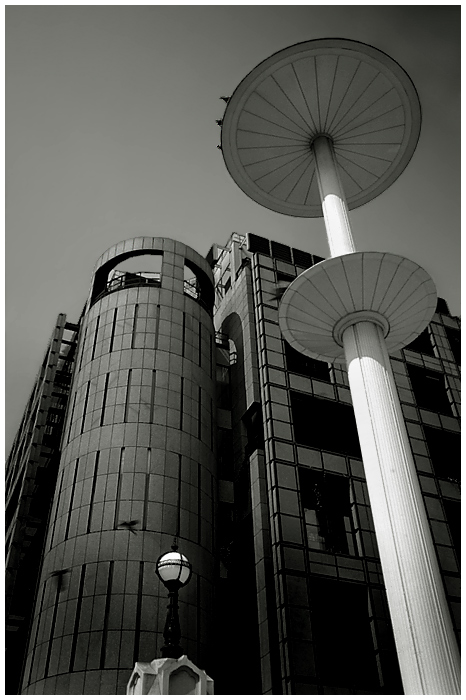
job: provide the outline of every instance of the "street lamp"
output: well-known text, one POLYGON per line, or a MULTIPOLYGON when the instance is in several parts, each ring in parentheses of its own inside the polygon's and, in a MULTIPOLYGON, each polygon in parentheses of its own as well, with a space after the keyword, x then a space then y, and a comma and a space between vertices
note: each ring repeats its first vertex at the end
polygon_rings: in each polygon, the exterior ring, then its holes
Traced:
POLYGON ((172 551, 162 554, 158 559, 156 563, 155 572, 168 591, 169 599, 167 617, 164 629, 164 638, 165 644, 161 649, 162 657, 178 659, 183 653, 180 643, 181 633, 178 614, 178 591, 189 582, 192 572, 191 564, 185 556, 177 551, 178 547, 175 543, 171 548, 172 551))
POLYGON ((459 695, 460 658, 443 584, 389 355, 411 343, 426 327, 436 310, 436 289, 428 274, 412 261, 387 253, 355 251, 348 211, 372 200, 396 180, 412 157, 420 134, 421 114, 419 99, 409 76, 394 60, 371 46, 343 39, 321 39, 303 42, 277 52, 253 69, 233 92, 223 117, 221 148, 226 167, 240 188, 256 202, 278 213, 301 217, 324 216, 331 257, 303 272, 289 285, 279 308, 279 323, 283 336, 294 349, 308 357, 330 363, 346 361, 352 399, 405 694, 459 695))

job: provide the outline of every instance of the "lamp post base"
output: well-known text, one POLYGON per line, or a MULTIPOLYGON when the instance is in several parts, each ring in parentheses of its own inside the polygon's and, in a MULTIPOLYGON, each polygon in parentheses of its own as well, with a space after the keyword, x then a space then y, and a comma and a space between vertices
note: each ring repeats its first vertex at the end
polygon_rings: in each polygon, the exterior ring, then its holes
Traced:
POLYGON ((147 694, 160 695, 214 695, 214 682, 206 673, 189 660, 185 654, 177 659, 167 658, 156 659, 151 662, 137 662, 132 673, 127 686, 127 695, 143 695, 147 694))

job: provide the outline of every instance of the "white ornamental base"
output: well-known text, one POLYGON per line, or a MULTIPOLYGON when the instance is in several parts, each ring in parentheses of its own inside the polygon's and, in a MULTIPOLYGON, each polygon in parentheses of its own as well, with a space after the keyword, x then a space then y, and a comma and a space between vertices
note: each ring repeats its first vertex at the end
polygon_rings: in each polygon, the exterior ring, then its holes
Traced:
POLYGON ((206 673, 189 660, 185 654, 177 659, 169 658, 156 659, 151 662, 137 662, 127 685, 127 695, 214 695, 214 682, 206 673))
POLYGON ((410 695, 449 695, 460 694, 460 658, 439 569, 403 417, 381 328, 373 323, 362 321, 346 329, 342 335, 354 410, 357 424, 370 500, 405 694, 410 695))

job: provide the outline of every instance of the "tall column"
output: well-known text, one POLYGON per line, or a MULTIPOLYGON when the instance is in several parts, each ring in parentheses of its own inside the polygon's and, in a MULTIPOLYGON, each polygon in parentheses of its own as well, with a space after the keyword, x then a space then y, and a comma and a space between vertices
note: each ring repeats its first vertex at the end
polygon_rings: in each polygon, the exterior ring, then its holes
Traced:
POLYGON ((371 505, 405 694, 435 694, 444 695, 459 694, 459 655, 416 471, 381 328, 370 322, 360 322, 344 330, 343 340, 351 391, 371 505))
MULTIPOLYGON (((344 348, 354 409, 381 561, 387 593, 405 694, 460 694, 460 669, 459 654, 409 442, 381 326, 368 320, 368 315, 361 311, 361 321, 356 317, 342 333, 341 340, 344 348)), ((331 256, 341 256, 355 251, 344 193, 341 184, 331 141, 322 135, 313 142, 318 182, 331 256)))

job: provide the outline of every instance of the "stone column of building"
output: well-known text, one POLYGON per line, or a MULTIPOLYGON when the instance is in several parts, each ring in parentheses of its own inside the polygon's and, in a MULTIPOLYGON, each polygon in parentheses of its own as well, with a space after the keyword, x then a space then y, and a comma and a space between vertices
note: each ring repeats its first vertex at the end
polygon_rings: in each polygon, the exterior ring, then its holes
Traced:
POLYGON ((414 263, 396 255, 380 253, 355 253, 347 209, 361 206, 385 190, 402 173, 414 152, 420 132, 421 115, 418 96, 408 75, 394 60, 371 46, 341 39, 323 39, 290 46, 268 58, 248 74, 229 99, 222 125, 222 151, 227 168, 239 186, 258 203, 283 214, 306 217, 324 216, 332 258, 302 273, 285 292, 280 309, 280 325, 284 338, 299 352, 327 363, 347 361, 350 384, 404 687, 406 694, 459 694, 459 656, 387 353, 403 348, 422 332, 435 313, 436 291, 428 274, 414 263))
POLYGON ((188 246, 168 239, 144 237, 125 241, 108 250, 97 263, 89 300, 82 320, 74 378, 70 397, 57 485, 49 527, 22 692, 28 694, 123 694, 135 662, 159 656, 168 603, 166 594, 153 569, 160 554, 170 549, 175 537, 194 568, 191 582, 180 594, 181 644, 191 660, 206 668, 214 577, 213 541, 216 483, 216 467, 214 445, 215 375, 214 334, 212 322, 213 278, 207 262, 188 246), (113 270, 129 258, 149 253, 162 256, 161 274, 117 273, 113 270))

